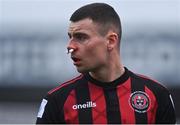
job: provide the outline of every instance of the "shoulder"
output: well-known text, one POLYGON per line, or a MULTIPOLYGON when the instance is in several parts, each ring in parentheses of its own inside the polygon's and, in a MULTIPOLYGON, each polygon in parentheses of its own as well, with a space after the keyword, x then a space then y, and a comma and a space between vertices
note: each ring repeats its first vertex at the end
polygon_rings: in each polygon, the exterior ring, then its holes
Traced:
POLYGON ((133 87, 142 86, 143 86, 144 91, 148 96, 149 97, 150 97, 153 102, 157 102, 159 109, 164 109, 166 104, 167 108, 168 106, 173 104, 172 98, 169 90, 163 85, 157 81, 149 77, 142 75, 131 72, 130 71, 131 82, 134 82, 133 87))
POLYGON ((136 80, 137 83, 142 83, 145 87, 149 89, 155 93, 160 94, 158 93, 164 94, 162 93, 167 94, 169 95, 169 92, 167 88, 161 83, 154 79, 153 79, 150 77, 140 74, 134 73, 130 71, 130 75, 132 79, 136 80))
POLYGON ((82 74, 74 78, 72 78, 72 79, 67 81, 63 83, 60 83, 60 85, 52 89, 48 92, 48 96, 58 95, 56 94, 61 93, 65 93, 72 90, 73 89, 74 89, 77 84, 79 80, 83 78, 83 74, 82 74))

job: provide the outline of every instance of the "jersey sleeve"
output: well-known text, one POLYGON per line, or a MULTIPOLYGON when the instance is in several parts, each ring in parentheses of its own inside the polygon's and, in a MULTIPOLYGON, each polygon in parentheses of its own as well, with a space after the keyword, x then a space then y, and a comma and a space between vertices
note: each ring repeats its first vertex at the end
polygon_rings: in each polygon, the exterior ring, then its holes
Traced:
POLYGON ((175 109, 173 101, 170 93, 166 94, 167 95, 163 94, 162 93, 161 100, 162 98, 161 102, 158 107, 156 118, 156 123, 161 124, 161 123, 166 124, 175 124, 176 122, 175 109))
POLYGON ((42 100, 37 117, 36 124, 51 124, 60 123, 64 123, 63 117, 63 113, 60 112, 62 112, 60 108, 59 110, 59 107, 56 101, 52 96, 48 95, 42 100))

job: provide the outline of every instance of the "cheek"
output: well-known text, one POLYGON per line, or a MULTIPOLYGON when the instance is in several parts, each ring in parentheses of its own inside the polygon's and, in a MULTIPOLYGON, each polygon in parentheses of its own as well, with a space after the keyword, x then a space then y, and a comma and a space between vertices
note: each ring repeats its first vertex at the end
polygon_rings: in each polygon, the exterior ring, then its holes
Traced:
POLYGON ((86 52, 87 57, 89 57, 88 61, 89 60, 95 62, 100 62, 105 60, 106 58, 106 52, 107 52, 106 48, 104 44, 98 44, 100 45, 96 44, 92 46, 89 46, 86 52))

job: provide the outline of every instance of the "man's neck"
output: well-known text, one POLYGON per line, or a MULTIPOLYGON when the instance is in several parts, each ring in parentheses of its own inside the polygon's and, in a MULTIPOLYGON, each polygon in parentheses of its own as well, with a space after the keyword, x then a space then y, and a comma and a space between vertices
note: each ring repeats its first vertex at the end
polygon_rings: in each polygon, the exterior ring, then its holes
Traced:
POLYGON ((92 77, 97 80, 104 82, 111 82, 115 80, 121 76, 122 76, 125 71, 125 70, 122 64, 120 63, 116 63, 118 64, 109 64, 109 66, 103 69, 94 71, 95 72, 89 72, 89 73, 91 76, 92 77))

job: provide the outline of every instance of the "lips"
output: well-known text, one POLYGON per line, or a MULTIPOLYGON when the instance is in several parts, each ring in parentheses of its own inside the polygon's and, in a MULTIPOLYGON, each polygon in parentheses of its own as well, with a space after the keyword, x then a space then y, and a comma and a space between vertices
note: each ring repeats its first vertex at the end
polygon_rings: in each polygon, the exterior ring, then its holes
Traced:
POLYGON ((78 65, 80 62, 82 60, 76 57, 71 57, 72 61, 73 59, 74 65, 78 65))

